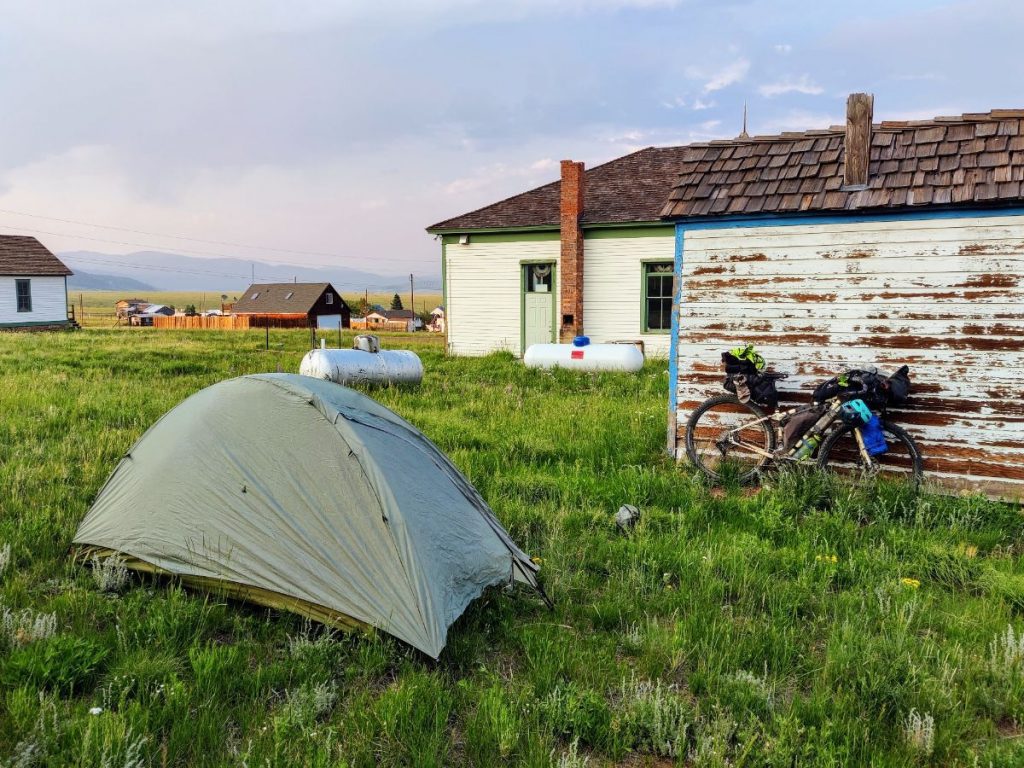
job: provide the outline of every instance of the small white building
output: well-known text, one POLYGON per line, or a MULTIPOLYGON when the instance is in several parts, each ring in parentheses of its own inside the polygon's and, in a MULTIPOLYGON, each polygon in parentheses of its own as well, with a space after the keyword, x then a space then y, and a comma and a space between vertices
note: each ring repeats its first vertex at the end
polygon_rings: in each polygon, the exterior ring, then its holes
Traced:
POLYGON ((0 235, 0 329, 46 329, 69 326, 66 278, 73 272, 34 237, 15 235, 0 235))
POLYGON ((433 309, 430 314, 430 319, 427 325, 427 330, 431 332, 440 333, 445 333, 445 311, 443 306, 438 306, 433 309))

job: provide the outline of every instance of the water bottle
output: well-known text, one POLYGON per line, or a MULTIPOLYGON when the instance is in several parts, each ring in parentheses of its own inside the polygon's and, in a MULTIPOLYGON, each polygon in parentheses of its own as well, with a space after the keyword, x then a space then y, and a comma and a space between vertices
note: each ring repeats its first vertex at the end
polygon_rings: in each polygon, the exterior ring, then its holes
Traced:
POLYGON ((809 459, 817 448, 821 441, 820 435, 815 434, 804 439, 794 454, 794 459, 798 461, 809 459))

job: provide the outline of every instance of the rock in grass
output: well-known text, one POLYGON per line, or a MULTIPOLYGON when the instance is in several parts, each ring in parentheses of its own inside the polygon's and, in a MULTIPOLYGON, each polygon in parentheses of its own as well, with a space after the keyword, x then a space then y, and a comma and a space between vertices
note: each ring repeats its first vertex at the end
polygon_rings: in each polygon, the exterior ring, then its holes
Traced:
POLYGON ((620 507, 615 516, 615 521, 618 528, 624 532, 629 532, 636 524, 640 517, 640 511, 635 505, 625 504, 620 507))

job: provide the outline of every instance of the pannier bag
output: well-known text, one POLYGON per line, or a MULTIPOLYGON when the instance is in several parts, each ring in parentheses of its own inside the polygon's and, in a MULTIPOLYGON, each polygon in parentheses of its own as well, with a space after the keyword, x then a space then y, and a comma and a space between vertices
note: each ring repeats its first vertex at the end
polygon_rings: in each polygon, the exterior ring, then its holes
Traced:
POLYGON ((849 370, 818 385, 813 392, 814 402, 823 402, 834 397, 838 397, 845 402, 857 398, 861 399, 871 407, 879 408, 906 403, 910 390, 909 367, 904 365, 891 376, 887 378, 880 375, 875 371, 867 371, 856 369, 849 370))
POLYGON ((745 403, 749 401, 766 408, 773 409, 777 407, 778 397, 775 381, 762 373, 766 365, 764 358, 757 353, 753 345, 745 345, 723 353, 722 360, 726 375, 723 386, 727 391, 734 393, 741 402, 745 403))
POLYGON ((818 407, 810 410, 793 415, 786 423, 783 430, 783 441, 785 449, 788 450, 795 446, 804 435, 823 413, 823 408, 818 407))

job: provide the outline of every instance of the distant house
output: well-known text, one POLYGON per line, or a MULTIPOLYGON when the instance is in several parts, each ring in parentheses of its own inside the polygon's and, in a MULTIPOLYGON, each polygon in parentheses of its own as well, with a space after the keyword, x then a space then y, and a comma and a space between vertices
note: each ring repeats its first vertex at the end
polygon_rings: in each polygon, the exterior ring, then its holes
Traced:
POLYGON ((253 325, 287 326, 292 327, 347 328, 351 326, 351 311, 347 304, 330 283, 279 283, 275 284, 252 284, 233 305, 232 314, 253 316, 254 320, 260 320, 253 325))
POLYGON ((143 310, 150 305, 146 299, 136 298, 126 298, 118 300, 115 304, 115 310, 116 316, 120 319, 127 318, 143 310))
POLYGON ((369 329, 409 331, 415 331, 423 327, 422 320, 411 310, 375 310, 367 313, 365 320, 365 327, 369 329))
POLYGON ((440 333, 444 333, 445 329, 445 312, 443 306, 438 306, 431 311, 430 315, 430 319, 427 325, 427 330, 431 332, 440 333))
POLYGON ((175 313, 175 308, 171 306, 156 304, 149 305, 144 303, 139 310, 128 316, 129 325, 145 327, 153 326, 154 317, 159 316, 173 316, 175 313))
POLYGON ((73 272, 33 236, 0 235, 0 328, 28 328, 43 329, 69 326, 73 321, 69 320, 66 279, 73 272))

